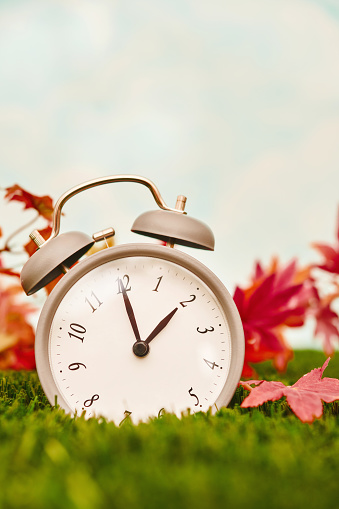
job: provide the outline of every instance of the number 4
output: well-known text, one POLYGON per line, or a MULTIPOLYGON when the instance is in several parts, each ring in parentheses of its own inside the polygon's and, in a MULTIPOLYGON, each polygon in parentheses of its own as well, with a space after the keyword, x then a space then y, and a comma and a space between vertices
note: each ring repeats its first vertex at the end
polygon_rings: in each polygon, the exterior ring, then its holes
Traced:
POLYGON ((212 364, 212 362, 205 359, 202 359, 205 361, 209 368, 211 368, 213 371, 214 367, 219 367, 214 361, 212 364))

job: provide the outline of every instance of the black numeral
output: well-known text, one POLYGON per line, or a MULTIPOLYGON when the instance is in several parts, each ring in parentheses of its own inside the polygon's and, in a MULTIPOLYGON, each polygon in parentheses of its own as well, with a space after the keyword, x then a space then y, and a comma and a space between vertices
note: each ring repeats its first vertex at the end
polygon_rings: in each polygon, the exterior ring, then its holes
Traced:
POLYGON ((158 289, 161 281, 163 277, 164 276, 161 276, 157 278, 158 280, 158 282, 154 290, 152 291, 158 292, 158 289))
POLYGON ((86 328, 79 324, 75 323, 71 323, 70 326, 70 328, 73 332, 74 333, 68 332, 69 336, 70 337, 74 337, 78 339, 83 342, 84 338, 84 336, 83 336, 86 332, 86 328), (75 331, 76 334, 74 334, 75 331))
POLYGON ((158 413, 158 418, 162 418, 164 416, 165 412, 165 408, 161 408, 158 413))
POLYGON ((84 401, 83 405, 88 408, 88 407, 92 406, 92 405, 95 401, 99 400, 99 396, 98 394, 94 394, 91 398, 84 401))
POLYGON ((117 294, 123 293, 122 292, 122 288, 121 286, 122 284, 126 292, 131 290, 131 287, 129 283, 129 277, 126 273, 126 276, 125 274, 121 280, 121 278, 117 278, 118 287, 118 291, 117 294), (126 283, 123 282, 126 281, 126 283))
POLYGON ((119 426, 125 421, 130 418, 130 417, 132 413, 131 411, 125 410, 124 413, 125 416, 119 424, 119 426))
POLYGON ((89 300, 86 296, 85 301, 86 302, 87 302, 91 308, 93 313, 94 312, 104 303, 100 301, 93 291, 91 293, 91 298, 93 299, 89 300), (94 304, 93 302, 94 300, 94 304))
POLYGON ((214 361, 212 364, 212 362, 205 359, 203 359, 209 367, 209 369, 210 367, 213 371, 214 367, 219 367, 219 365, 217 365, 214 361))
POLYGON ((190 395, 192 397, 196 399, 196 402, 194 406, 198 406, 199 404, 199 399, 197 395, 192 392, 193 390, 192 386, 188 391, 188 392, 190 395))
POLYGON ((200 330, 200 327, 197 328, 197 332, 203 334, 207 333, 208 332, 212 332, 214 331, 214 327, 211 326, 210 328, 205 328, 204 330, 200 330))
POLYGON ((199 399, 197 395, 193 393, 193 389, 192 387, 188 390, 188 394, 189 393, 191 397, 195 398, 196 401, 194 405, 195 407, 199 406, 201 409, 202 405, 203 404, 199 404, 199 399))
POLYGON ((68 367, 68 369, 72 370, 76 370, 80 369, 80 366, 82 366, 86 369, 87 369, 85 365, 82 363, 71 363, 68 367))
POLYGON ((187 303, 193 302, 196 298, 196 296, 194 295, 190 295, 191 298, 187 300, 183 301, 180 302, 180 303, 182 307, 186 307, 187 305, 187 303))

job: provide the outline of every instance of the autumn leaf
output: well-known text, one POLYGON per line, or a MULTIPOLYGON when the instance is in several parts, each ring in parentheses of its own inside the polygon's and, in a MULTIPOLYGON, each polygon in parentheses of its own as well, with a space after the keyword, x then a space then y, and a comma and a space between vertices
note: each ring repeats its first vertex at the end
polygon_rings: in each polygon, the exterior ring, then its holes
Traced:
POLYGON ((243 373, 243 377, 252 377, 256 374, 250 364, 272 359, 276 368, 280 371, 285 371, 288 361, 293 357, 293 353, 284 336, 285 327, 296 327, 304 324, 309 306, 312 300, 317 298, 317 293, 311 280, 309 271, 301 271, 297 269, 296 260, 292 261, 284 267, 280 267, 278 260, 273 258, 271 265, 265 270, 260 263, 256 264, 251 286, 243 289, 237 286, 233 297, 238 309, 243 325, 245 337, 245 359, 243 373))
POLYGON ((328 272, 332 273, 339 274, 339 211, 338 214, 338 222, 337 227, 336 238, 334 246, 326 244, 320 243, 312 243, 311 245, 322 255, 324 259, 323 263, 319 265, 314 265, 317 267, 328 272))
POLYGON ((323 348, 326 355, 330 356, 334 354, 335 350, 334 342, 339 340, 339 316, 331 307, 332 301, 339 297, 339 293, 337 292, 331 295, 328 295, 319 300, 315 308, 314 315, 316 322, 315 335, 321 337, 323 341, 323 348))
POLYGON ((34 340, 35 336, 33 327, 28 321, 28 316, 36 310, 31 305, 21 302, 19 298, 23 293, 21 287, 16 285, 4 288, 0 288, 0 369, 34 369, 35 365, 34 356, 34 340))
POLYGON ((274 381, 241 381, 239 384, 250 390, 250 394, 244 399, 241 405, 241 408, 256 407, 268 401, 275 401, 285 396, 288 404, 297 417, 303 422, 312 423, 316 418, 320 418, 323 413, 323 407, 322 402, 329 403, 333 402, 339 399, 339 380, 334 378, 322 378, 323 373, 329 362, 330 358, 328 358, 322 367, 314 369, 302 377, 292 386, 285 386, 282 382, 274 381), (254 384, 254 388, 249 387, 254 384))
POLYGON ((333 246, 327 244, 313 243, 312 245, 323 257, 323 263, 313 266, 333 274, 332 278, 334 286, 338 288, 334 293, 325 295, 317 300, 313 313, 316 322, 315 335, 321 337, 323 341, 323 348, 326 355, 333 355, 335 349, 334 342, 338 341, 339 337, 339 318, 338 314, 331 306, 334 300, 338 299, 339 295, 339 285, 335 278, 339 273, 339 209, 338 214, 336 237, 335 242, 333 246))
POLYGON ((20 278, 20 273, 19 273, 14 270, 10 268, 6 268, 3 263, 3 262, 0 255, 0 274, 6 275, 9 276, 13 276, 19 278, 20 278))
POLYGON ((18 278, 20 278, 20 273, 16 272, 12 269, 8 268, 0 267, 0 274, 3 274, 9 276, 14 276, 18 278))
POLYGON ((15 184, 13 186, 6 188, 6 192, 5 197, 8 201, 18 201, 24 203, 24 208, 28 209, 32 208, 38 211, 39 215, 50 221, 52 220, 53 209, 53 205, 52 198, 46 195, 41 197, 32 194, 23 189, 20 185, 15 184))

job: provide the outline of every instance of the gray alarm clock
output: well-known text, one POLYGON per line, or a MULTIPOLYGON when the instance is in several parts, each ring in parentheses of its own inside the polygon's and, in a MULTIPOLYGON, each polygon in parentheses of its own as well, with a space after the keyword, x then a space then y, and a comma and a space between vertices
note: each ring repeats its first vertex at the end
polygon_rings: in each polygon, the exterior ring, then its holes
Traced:
POLYGON ((43 388, 52 405, 57 404, 72 415, 101 416, 118 424, 128 416, 136 423, 158 415, 162 409, 180 415, 187 411, 215 411, 228 404, 233 395, 242 372, 244 357, 244 336, 241 320, 233 300, 225 287, 213 272, 192 256, 173 248, 175 244, 210 250, 215 249, 213 232, 203 223, 186 215, 184 209, 186 198, 180 195, 174 210, 165 204, 156 186, 148 179, 131 175, 117 175, 90 181, 73 188, 61 196, 54 208, 52 234, 46 242, 36 231, 31 234, 39 249, 26 263, 21 274, 22 286, 27 294, 33 294, 60 275, 64 274, 46 300, 37 327, 35 349, 37 371, 43 388), (89 256, 83 257, 96 241, 115 234, 112 228, 94 234, 92 238, 80 232, 67 232, 59 235, 61 211, 64 204, 76 194, 93 187, 116 182, 133 182, 148 186, 160 209, 142 214, 133 224, 131 231, 163 241, 163 245, 151 243, 135 243, 109 247, 89 256))

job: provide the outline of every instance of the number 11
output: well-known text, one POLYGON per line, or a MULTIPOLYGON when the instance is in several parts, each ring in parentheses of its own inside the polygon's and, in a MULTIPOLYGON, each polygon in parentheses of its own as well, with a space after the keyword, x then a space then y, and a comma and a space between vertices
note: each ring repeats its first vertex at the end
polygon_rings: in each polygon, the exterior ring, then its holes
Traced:
POLYGON ((102 305, 102 303, 98 298, 92 290, 91 294, 91 298, 92 297, 98 302, 94 304, 96 305, 96 308, 86 296, 85 301, 86 302, 87 302, 91 308, 93 313, 94 312, 102 305))

